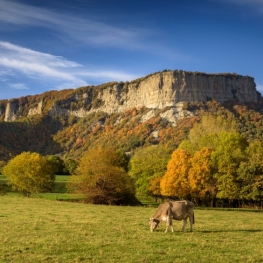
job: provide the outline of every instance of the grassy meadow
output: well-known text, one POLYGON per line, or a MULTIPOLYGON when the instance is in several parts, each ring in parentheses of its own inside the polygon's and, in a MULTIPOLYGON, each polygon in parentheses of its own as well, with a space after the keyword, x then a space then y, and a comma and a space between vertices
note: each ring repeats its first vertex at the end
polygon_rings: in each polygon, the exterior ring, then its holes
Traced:
POLYGON ((139 262, 143 263, 164 262, 263 262, 263 251, 262 247, 263 231, 263 212, 250 210, 219 209, 215 210, 195 209, 195 218, 194 233, 189 232, 189 225, 184 233, 179 232, 183 222, 174 221, 176 232, 164 233, 165 227, 162 223, 157 231, 152 233, 149 230, 148 219, 154 214, 156 207, 134 207, 93 205, 78 203, 63 202, 38 198, 26 198, 9 193, 0 197, 0 224, 1 228, 0 235, 1 244, 0 249, 0 262, 21 262, 25 263, 50 262, 64 263, 69 262, 121 262, 130 263, 139 262))

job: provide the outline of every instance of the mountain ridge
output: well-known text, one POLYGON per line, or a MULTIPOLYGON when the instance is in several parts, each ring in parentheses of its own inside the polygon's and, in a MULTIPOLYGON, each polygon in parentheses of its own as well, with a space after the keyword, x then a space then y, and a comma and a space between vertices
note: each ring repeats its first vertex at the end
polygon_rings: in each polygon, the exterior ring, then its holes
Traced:
MULTIPOLYGON (((50 91, 37 95, 22 97, 15 99, 0 101, 0 119, 7 122, 17 120, 21 118, 39 114, 47 114, 51 116, 58 116, 62 115, 66 116, 73 115, 79 117, 83 117, 93 112, 103 111, 107 113, 122 112, 129 109, 144 107, 152 109, 163 109, 167 107, 173 107, 175 114, 181 111, 183 102, 190 103, 206 102, 210 100, 214 100, 220 103, 232 102, 235 103, 258 103, 262 101, 262 97, 256 89, 256 85, 253 77, 239 75, 235 73, 220 73, 210 74, 199 72, 193 72, 178 70, 164 70, 164 71, 151 74, 141 78, 128 82, 112 82, 103 84, 96 86, 87 86, 74 89, 70 89, 58 91, 50 91)), ((182 114, 183 118, 186 115, 182 114)))

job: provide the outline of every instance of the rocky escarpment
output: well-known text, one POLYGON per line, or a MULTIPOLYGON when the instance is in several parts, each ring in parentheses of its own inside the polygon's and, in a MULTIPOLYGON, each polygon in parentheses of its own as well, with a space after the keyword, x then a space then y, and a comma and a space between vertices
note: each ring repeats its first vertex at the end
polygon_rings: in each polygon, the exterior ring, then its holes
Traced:
POLYGON ((169 111, 166 115, 171 116, 175 113, 178 118, 186 116, 189 112, 183 112, 181 105, 182 102, 189 102, 194 103, 201 102, 205 102, 209 100, 215 100, 220 103, 229 102, 227 101, 246 103, 252 102, 257 103, 262 96, 257 92, 255 83, 252 77, 226 73, 222 74, 208 74, 197 72, 188 72, 175 70, 156 73, 130 82, 108 83, 96 87, 92 86, 79 88, 75 90, 67 90, 67 96, 60 96, 64 91, 57 92, 56 99, 51 99, 48 101, 46 92, 46 97, 40 95, 36 97, 32 105, 24 105, 28 102, 19 103, 19 100, 10 101, 0 104, 0 117, 6 121, 12 121, 24 116, 46 113, 53 116, 66 115, 73 115, 81 117, 95 111, 103 111, 108 113, 119 112, 132 108, 145 107, 153 109, 163 109, 169 106, 169 111))

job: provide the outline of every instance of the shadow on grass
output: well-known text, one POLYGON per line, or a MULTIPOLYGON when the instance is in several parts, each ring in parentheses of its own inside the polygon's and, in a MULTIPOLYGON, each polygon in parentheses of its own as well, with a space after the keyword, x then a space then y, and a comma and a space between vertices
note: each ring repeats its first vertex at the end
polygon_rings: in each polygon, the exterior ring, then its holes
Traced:
MULTIPOLYGON (((198 233, 209 233, 207 234, 214 233, 220 233, 243 232, 248 232, 252 233, 263 232, 263 230, 261 229, 245 229, 241 230, 243 229, 238 229, 230 230, 232 229, 228 229, 226 230, 194 230, 191 232, 188 230, 186 230, 183 232, 179 230, 175 230, 173 233, 191 234, 198 233)), ((158 229, 153 232, 161 233, 165 233, 165 229, 158 229)), ((172 233, 170 229, 169 229, 167 233, 170 232, 172 233)))
POLYGON ((244 229, 246 230, 242 229, 229 230, 231 229, 227 230, 197 230, 193 232, 204 233, 218 233, 233 232, 249 232, 254 233, 259 232, 263 232, 263 230, 261 229, 244 229))

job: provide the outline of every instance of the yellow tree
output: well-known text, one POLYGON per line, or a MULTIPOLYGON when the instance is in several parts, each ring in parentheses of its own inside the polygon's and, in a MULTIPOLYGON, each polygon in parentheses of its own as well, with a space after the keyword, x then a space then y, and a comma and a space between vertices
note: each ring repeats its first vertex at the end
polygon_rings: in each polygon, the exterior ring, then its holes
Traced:
POLYGON ((190 155, 184 150, 180 149, 176 149, 172 154, 171 159, 168 163, 167 168, 167 170, 160 183, 161 193, 164 196, 175 197, 184 198, 182 197, 187 197, 190 193, 190 188, 188 175, 190 167, 190 155))
POLYGON ((160 184, 162 177, 156 177, 158 178, 154 178, 150 180, 150 183, 149 190, 151 193, 154 198, 155 196, 155 201, 157 202, 158 197, 162 197, 160 186, 160 184))
POLYGON ((29 196, 34 193, 47 192, 51 191, 54 186, 55 176, 54 166, 50 164, 46 158, 37 153, 24 152, 10 160, 6 166, 4 167, 3 172, 6 176, 8 180, 8 184, 11 185, 13 190, 20 192, 25 196, 29 196))
POLYGON ((211 165, 211 161, 210 161, 212 150, 206 147, 204 147, 199 151, 195 152, 194 156, 191 159, 191 167, 189 171, 189 181, 191 189, 191 194, 195 197, 199 199, 205 200, 209 199, 211 201, 211 205, 213 205, 213 201, 216 196, 216 181, 213 177, 213 170, 211 165))

